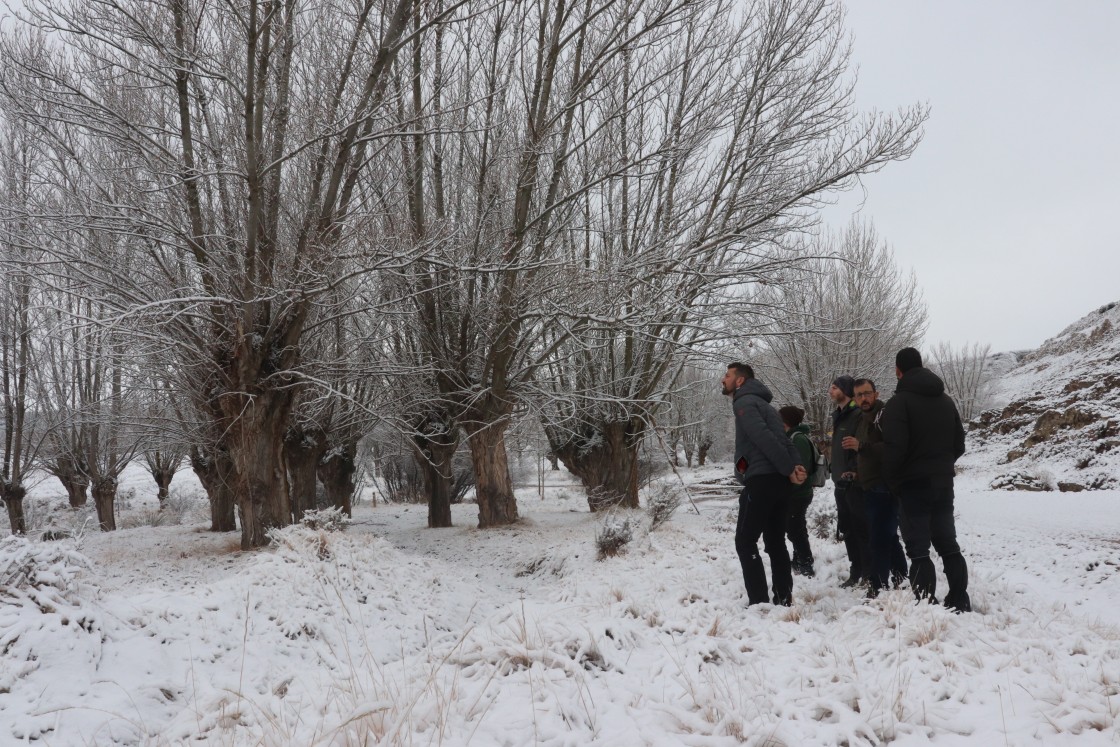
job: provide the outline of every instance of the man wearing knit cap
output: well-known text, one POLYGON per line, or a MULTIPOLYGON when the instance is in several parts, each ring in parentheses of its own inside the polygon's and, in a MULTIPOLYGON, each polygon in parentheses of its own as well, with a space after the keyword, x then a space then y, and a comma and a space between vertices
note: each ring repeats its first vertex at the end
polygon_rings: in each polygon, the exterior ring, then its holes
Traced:
POLYGON ((856 481, 857 451, 843 449, 842 442, 845 437, 854 436, 859 423, 861 411, 853 399, 854 379, 846 374, 835 377, 829 389, 829 396, 837 407, 833 414, 833 430, 831 444, 831 475, 834 485, 837 514, 837 530, 843 538, 850 566, 848 579, 840 585, 844 588, 849 588, 865 582, 869 578, 870 566, 870 535, 862 493, 856 481))
POLYGON ((911 561, 910 574, 911 586, 919 600, 927 599, 936 604, 936 570, 930 555, 931 544, 941 557, 949 588, 944 600, 945 606, 958 612, 970 611, 967 566, 957 542, 953 510, 955 462, 965 451, 965 436, 960 416, 941 379, 923 366, 920 352, 913 348, 905 348, 896 355, 897 389, 883 413, 884 468, 888 484, 900 500, 900 526, 906 551, 911 561))

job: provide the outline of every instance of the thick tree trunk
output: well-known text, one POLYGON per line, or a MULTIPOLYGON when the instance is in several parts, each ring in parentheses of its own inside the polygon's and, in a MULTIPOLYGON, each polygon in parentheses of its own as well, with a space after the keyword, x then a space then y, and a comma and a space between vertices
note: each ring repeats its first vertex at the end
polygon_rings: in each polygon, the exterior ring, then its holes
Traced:
POLYGON ((468 430, 468 444, 475 476, 475 486, 476 498, 479 509, 479 529, 511 524, 518 520, 518 509, 512 486, 504 437, 508 422, 503 420, 481 428, 468 430))
POLYGON ((59 479, 67 493, 70 507, 74 509, 84 507, 87 502, 87 493, 90 483, 88 476, 73 460, 66 458, 59 458, 52 466, 51 472, 59 479))
POLYGON ((559 471, 559 456, 553 451, 549 451, 546 455, 551 467, 551 471, 559 471))
POLYGON ((356 441, 337 445, 318 460, 317 473, 320 481, 323 485, 330 506, 340 508, 348 517, 352 515, 352 498, 356 487, 353 479, 356 471, 356 459, 357 445, 356 441))
POLYGON ((326 437, 321 431, 289 428, 284 440, 284 454, 290 481, 290 502, 293 522, 299 522, 307 511, 316 509, 316 474, 320 459, 326 450, 326 437))
POLYGON ((114 477, 97 477, 93 480, 91 488, 100 527, 101 531, 112 531, 116 529, 114 509, 118 483, 114 477))
POLYGON ((417 452, 415 456, 417 464, 423 476, 428 494, 428 528, 445 528, 453 526, 451 512, 451 502, 454 491, 454 482, 453 459, 459 443, 458 435, 445 435, 440 439, 415 438, 414 443, 417 452))
POLYGON ((153 478, 157 485, 157 496, 161 509, 163 508, 169 495, 169 486, 175 474, 173 470, 169 469, 159 469, 152 472, 153 478))
POLYGON ((638 452, 644 430, 640 423, 633 421, 603 423, 597 426, 597 439, 574 440, 558 449, 559 456, 567 468, 580 479, 588 495, 589 509, 594 512, 617 507, 628 508, 638 508, 638 452))
POLYGON ((26 534, 27 529, 23 503, 26 491, 21 485, 10 482, 1 482, 0 487, 0 497, 4 502, 6 506, 12 534, 21 535, 26 534))
POLYGON ((227 445, 234 465, 234 484, 242 526, 242 549, 247 550, 268 545, 268 530, 292 524, 292 515, 284 457, 284 437, 287 430, 293 395, 290 390, 261 392, 247 402, 240 397, 230 396, 223 402, 229 418, 227 445))
POLYGON ((698 448, 697 454, 697 458, 698 466, 701 467, 705 466, 707 455, 710 448, 710 445, 701 444, 698 448))
POLYGON ((192 447, 190 455, 191 465, 207 493, 209 499, 211 514, 211 532, 227 532, 236 530, 235 507, 233 488, 233 464, 227 452, 223 450, 211 450, 204 454, 198 447, 192 447))

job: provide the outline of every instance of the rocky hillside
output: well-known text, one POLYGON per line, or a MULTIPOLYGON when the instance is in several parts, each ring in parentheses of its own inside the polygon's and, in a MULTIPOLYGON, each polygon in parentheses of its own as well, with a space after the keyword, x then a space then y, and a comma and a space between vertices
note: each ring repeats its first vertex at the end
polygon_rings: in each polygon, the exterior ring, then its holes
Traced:
POLYGON ((997 406, 984 412, 969 425, 969 452, 960 464, 962 470, 990 480, 992 487, 1013 490, 1045 490, 1078 491, 1118 487, 1120 471, 1120 304, 1114 302, 1092 312, 1031 352, 1002 354, 996 359, 993 399, 997 406))

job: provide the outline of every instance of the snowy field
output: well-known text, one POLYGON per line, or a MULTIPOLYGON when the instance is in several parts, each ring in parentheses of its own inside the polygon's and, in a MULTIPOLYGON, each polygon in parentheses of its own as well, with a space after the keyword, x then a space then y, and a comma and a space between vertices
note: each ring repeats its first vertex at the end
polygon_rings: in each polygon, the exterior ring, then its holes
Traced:
MULTIPOLYGON (((530 487, 519 493, 523 523, 511 529, 478 531, 474 505, 455 506, 455 529, 427 530, 424 506, 361 504, 344 534, 289 528, 271 550, 242 554, 236 534, 210 535, 203 522, 86 534, 76 543, 3 540, 0 557, 0 745, 206 744, 223 745, 739 745, 1117 745, 1120 706, 1120 493, 996 493, 965 477, 958 486, 958 526, 970 567, 974 614, 958 615, 914 601, 905 589, 866 603, 857 592, 840 589, 842 545, 814 539, 819 576, 796 579, 793 608, 747 607, 733 542, 735 502, 731 496, 685 506, 653 533, 643 512, 628 553, 598 562, 593 541, 601 522, 563 473, 548 473, 544 500, 530 487)), ((139 472, 132 472, 132 513, 143 515, 149 491, 139 472)), ((683 474, 687 481, 722 476, 726 465, 683 474)), ((172 485, 182 494, 201 493, 186 471, 172 485)), ((831 494, 819 489, 815 504, 830 504, 831 494)))

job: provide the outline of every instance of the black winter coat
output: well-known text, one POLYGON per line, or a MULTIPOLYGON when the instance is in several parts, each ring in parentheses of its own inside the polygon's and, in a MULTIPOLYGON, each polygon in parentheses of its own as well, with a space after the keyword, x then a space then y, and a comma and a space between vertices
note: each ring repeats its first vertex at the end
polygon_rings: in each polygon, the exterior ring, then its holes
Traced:
POLYGON ((830 463, 832 480, 835 485, 840 485, 842 481, 841 475, 850 472, 854 473, 857 469, 857 455, 855 450, 846 450, 841 447, 842 439, 847 436, 855 436, 862 412, 853 399, 845 407, 836 409, 833 413, 833 429, 831 443, 830 463))
POLYGON ((909 483, 935 487, 952 487, 956 460, 965 452, 965 436, 962 422, 953 400, 946 394, 943 380, 923 366, 908 371, 899 379, 895 395, 888 401, 881 420, 884 445, 884 471, 888 483, 894 490, 909 483))
POLYGON ((736 426, 735 453, 735 476, 740 483, 745 485, 747 478, 767 474, 790 475, 801 462, 798 452, 786 435, 784 426, 775 409, 769 404, 773 397, 768 388, 756 379, 749 379, 733 393, 733 404, 736 426))

